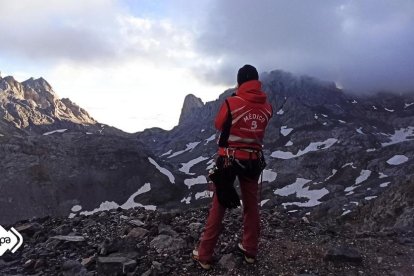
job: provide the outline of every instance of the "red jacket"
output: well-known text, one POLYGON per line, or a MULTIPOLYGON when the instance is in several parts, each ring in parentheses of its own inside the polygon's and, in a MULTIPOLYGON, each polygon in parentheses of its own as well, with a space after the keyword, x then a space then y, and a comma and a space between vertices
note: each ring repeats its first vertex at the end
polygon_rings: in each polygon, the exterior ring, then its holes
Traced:
MULTIPOLYGON (((232 125, 230 129, 230 134, 228 142, 230 148, 237 148, 262 149, 265 130, 269 121, 273 114, 272 107, 267 101, 267 96, 261 89, 261 82, 257 80, 244 82, 238 89, 235 96, 227 98, 230 107, 232 118, 232 125)), ((222 132, 224 123, 227 118, 227 106, 224 102, 220 108, 215 120, 215 127, 222 132)))

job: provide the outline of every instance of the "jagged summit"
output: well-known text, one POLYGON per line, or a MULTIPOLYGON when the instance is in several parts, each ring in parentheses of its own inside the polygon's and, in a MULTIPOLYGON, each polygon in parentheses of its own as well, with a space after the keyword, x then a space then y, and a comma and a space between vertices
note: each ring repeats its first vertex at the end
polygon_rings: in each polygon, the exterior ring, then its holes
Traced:
POLYGON ((185 97, 179 121, 179 124, 181 124, 187 120, 188 118, 192 116, 195 111, 199 108, 203 107, 204 105, 203 101, 199 98, 193 95, 193 94, 189 94, 185 97))
POLYGON ((39 132, 43 132, 53 125, 53 128, 69 128, 68 123, 80 125, 93 125, 97 123, 86 111, 75 104, 68 99, 60 99, 51 86, 43 77, 36 79, 32 78, 20 83, 11 76, 0 79, 0 114, 4 120, 13 126, 22 129, 29 129, 36 132, 36 127, 39 127, 39 132))
POLYGON ((37 79, 31 78, 30 78, 22 83, 22 85, 28 89, 32 89, 38 92, 39 93, 43 92, 47 92, 51 94, 55 94, 52 87, 44 78, 41 77, 37 79))

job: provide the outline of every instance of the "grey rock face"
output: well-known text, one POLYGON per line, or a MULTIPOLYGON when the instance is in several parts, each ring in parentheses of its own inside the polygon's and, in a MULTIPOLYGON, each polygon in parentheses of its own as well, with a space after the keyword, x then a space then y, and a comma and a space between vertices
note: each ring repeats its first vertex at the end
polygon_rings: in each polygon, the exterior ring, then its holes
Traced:
POLYGON ((385 193, 384 193, 375 201, 363 207, 360 213, 360 219, 363 220, 362 228, 365 230, 379 232, 412 232, 414 228, 414 180, 408 178, 400 184, 393 187, 385 193))
POLYGON ((204 106, 204 104, 200 98, 198 98, 192 94, 190 94, 185 97, 181 112, 180 118, 179 120, 179 124, 181 124, 188 120, 191 120, 191 117, 196 113, 197 113, 200 108, 204 106))
POLYGON ((125 204, 132 206, 136 202, 145 205, 152 204, 158 206, 180 196, 179 187, 171 185, 167 177, 159 172, 148 160, 148 155, 145 149, 133 139, 107 135, 89 135, 82 133, 71 132, 57 135, 42 136, 0 137, 0 153, 3 157, 0 161, 2 172, 0 183, 2 194, 0 202, 0 223, 5 224, 21 219, 50 215, 68 215, 75 204, 83 207, 82 211, 91 211, 99 207, 102 202, 112 201, 120 205, 125 204), (146 183, 150 183, 150 191, 127 200, 139 190, 146 183), (168 193, 162 193, 154 202, 152 193, 160 193, 166 183, 172 190, 168 193))

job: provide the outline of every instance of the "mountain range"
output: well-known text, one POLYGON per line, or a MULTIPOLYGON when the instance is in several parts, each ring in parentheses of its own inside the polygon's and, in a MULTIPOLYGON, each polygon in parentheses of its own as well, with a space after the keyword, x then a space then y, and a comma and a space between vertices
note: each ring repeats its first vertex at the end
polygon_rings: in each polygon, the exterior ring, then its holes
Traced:
MULTIPOLYGON (((169 131, 153 128, 134 134, 129 134, 96 121, 84 110, 68 99, 60 99, 45 79, 32 79, 19 83, 12 77, 0 78, 0 169, 2 176, 0 180, 0 224, 36 217, 89 215, 102 210, 141 206, 147 209, 169 210, 191 208, 207 204, 212 194, 208 188, 206 174, 214 164, 218 132, 213 127, 214 117, 223 100, 234 92, 232 88, 219 95, 217 100, 205 103, 194 95, 188 95, 184 100, 182 111, 178 125, 169 131)), ((372 95, 358 96, 340 89, 332 82, 327 82, 306 76, 298 76, 279 70, 261 74, 260 78, 274 111, 264 144, 267 167, 262 174, 261 193, 261 204, 264 209, 282 205, 286 213, 318 219, 350 219, 363 214, 369 227, 383 226, 405 232, 414 226, 414 204, 406 195, 406 190, 412 182, 414 165, 414 99, 413 95, 383 92, 372 95), (389 216, 385 224, 383 213, 389 216)))

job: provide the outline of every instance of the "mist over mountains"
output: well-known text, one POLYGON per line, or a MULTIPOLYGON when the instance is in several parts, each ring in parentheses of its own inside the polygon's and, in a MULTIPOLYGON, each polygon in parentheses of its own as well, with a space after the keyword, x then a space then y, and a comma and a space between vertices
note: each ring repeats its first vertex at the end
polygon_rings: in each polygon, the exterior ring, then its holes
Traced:
MULTIPOLYGON (((95 121, 87 112, 68 99, 60 99, 44 79, 32 79, 19 83, 11 77, 0 78, 0 115, 0 151, 3 157, 0 163, 3 176, 0 180, 2 194, 0 200, 1 224, 34 217, 89 215, 102 210, 138 207, 161 210, 185 209, 206 204, 212 195, 207 186, 206 172, 213 166, 217 135, 213 125, 214 117, 222 101, 234 91, 228 89, 215 101, 204 103, 192 94, 185 98, 179 124, 169 132, 155 127, 132 135, 95 121)), ((309 215, 318 218, 350 217, 371 202, 386 202, 388 189, 403 186, 412 179, 414 148, 414 98, 410 95, 379 94, 359 97, 345 93, 334 84, 277 70, 261 74, 261 81, 275 112, 267 133, 264 150, 268 165, 263 174, 261 205, 265 208, 281 206, 290 214, 309 215)), ((403 230, 413 226, 410 205, 401 202, 402 211, 394 214, 394 224, 390 226, 403 230)))

